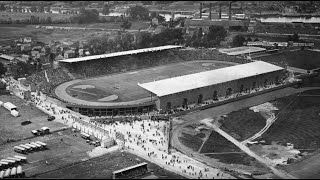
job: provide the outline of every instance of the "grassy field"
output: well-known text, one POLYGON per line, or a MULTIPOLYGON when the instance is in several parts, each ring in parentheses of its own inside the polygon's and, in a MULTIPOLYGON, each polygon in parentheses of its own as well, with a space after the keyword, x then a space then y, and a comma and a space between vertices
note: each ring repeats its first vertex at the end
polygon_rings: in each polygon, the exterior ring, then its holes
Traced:
POLYGON ((251 137, 262 129, 266 124, 266 119, 259 113, 254 112, 251 110, 246 108, 241 110, 235 111, 228 114, 226 118, 225 117, 222 121, 218 121, 222 124, 220 128, 222 129, 239 141, 242 141, 250 137, 251 137))
POLYGON ((28 137, 33 137, 31 131, 35 129, 39 129, 44 126, 49 127, 51 131, 59 129, 66 126, 54 121, 48 122, 47 119, 47 114, 46 114, 35 107, 34 106, 26 105, 26 101, 19 98, 15 96, 9 95, 1 95, 0 100, 4 102, 10 102, 16 105, 19 113, 20 113, 20 117, 15 117, 11 115, 9 111, 3 107, 0 107, 0 120, 1 118, 0 125, 0 145, 7 143, 8 140, 11 141, 22 139, 28 137), (24 126, 20 123, 28 120, 33 123, 24 126))
POLYGON ((269 62, 279 62, 283 61, 288 63, 289 65, 290 66, 298 68, 310 70, 312 69, 319 68, 320 66, 320 60, 319 62, 320 57, 320 53, 318 52, 306 50, 297 50, 299 51, 287 52, 281 53, 268 56, 260 57, 259 57, 255 59, 264 61, 269 62))
POLYGON ((110 34, 110 32, 107 32, 94 30, 78 31, 79 30, 73 31, 68 30, 52 29, 44 29, 40 28, 36 29, 36 28, 24 25, 8 25, 0 24, 0 41, 3 45, 8 44, 13 44, 9 42, 11 42, 20 38, 26 37, 30 37, 35 41, 39 41, 44 43, 48 43, 53 40, 63 42, 68 44, 72 44, 72 42, 86 40, 96 37, 100 37, 105 36, 110 34))
POLYGON ((320 102, 320 90, 311 90, 303 92, 300 96, 294 95, 278 99, 272 102, 279 110, 277 114, 278 118, 272 126, 262 135, 262 139, 269 141, 274 141, 284 143, 290 143, 294 144, 295 149, 316 149, 320 148, 320 108, 319 110, 320 102))
MULTIPOLYGON (((30 37, 34 40, 39 41, 44 43, 48 43, 52 40, 63 42, 70 44, 73 44, 71 42, 88 40, 93 38, 97 38, 112 34, 118 32, 112 32, 97 30, 67 30, 55 29, 35 28, 34 26, 19 24, 7 25, 9 24, 0 24, 0 41, 1 45, 10 44, 7 42, 15 40, 25 37, 30 37)), ((81 24, 54 24, 51 26, 74 27, 84 27, 93 28, 116 29, 121 29, 121 22, 117 23, 98 23, 79 25, 81 24)), ((145 29, 149 27, 148 23, 144 22, 133 22, 130 30, 134 30, 145 29)))
MULTIPOLYGON (((68 100, 68 97, 75 96, 80 99, 86 101, 97 102, 100 97, 99 94, 93 94, 93 91, 88 89, 76 89, 82 91, 72 91, 74 86, 83 85, 91 85, 95 87, 98 91, 103 92, 107 95, 114 94, 120 97, 113 102, 129 101, 144 98, 150 97, 150 94, 146 92, 140 87, 136 83, 144 83, 183 75, 201 72, 203 71, 231 66, 231 63, 218 62, 214 62, 210 65, 210 61, 193 61, 191 62, 186 62, 173 64, 164 66, 160 66, 156 67, 137 71, 118 74, 90 79, 84 80, 80 82, 74 84, 66 88, 66 91, 68 94, 62 95, 65 97, 59 97, 68 100), (117 83, 120 87, 120 89, 114 89, 117 83), (209 66, 205 64, 209 62, 209 66)), ((55 91, 65 91, 59 88, 59 85, 55 91)))
POLYGON ((11 18, 13 22, 14 21, 17 20, 30 19, 31 16, 39 17, 40 19, 42 18, 46 18, 51 17, 52 21, 64 19, 69 19, 72 15, 63 14, 45 13, 24 13, 12 12, 0 11, 0 20, 3 19, 7 20, 7 19, 11 18))

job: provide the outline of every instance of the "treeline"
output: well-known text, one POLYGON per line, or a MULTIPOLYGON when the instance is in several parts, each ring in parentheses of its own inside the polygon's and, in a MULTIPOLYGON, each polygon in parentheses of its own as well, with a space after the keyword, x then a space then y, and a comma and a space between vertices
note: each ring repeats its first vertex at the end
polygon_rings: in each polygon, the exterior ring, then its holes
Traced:
POLYGON ((184 44, 184 37, 183 39, 184 32, 182 28, 167 28, 161 32, 157 34, 153 34, 148 32, 138 32, 134 34, 127 32, 120 32, 115 36, 111 36, 96 38, 89 40, 88 43, 89 51, 91 55, 95 55, 108 53, 138 49, 152 47, 161 46, 171 44, 184 44))

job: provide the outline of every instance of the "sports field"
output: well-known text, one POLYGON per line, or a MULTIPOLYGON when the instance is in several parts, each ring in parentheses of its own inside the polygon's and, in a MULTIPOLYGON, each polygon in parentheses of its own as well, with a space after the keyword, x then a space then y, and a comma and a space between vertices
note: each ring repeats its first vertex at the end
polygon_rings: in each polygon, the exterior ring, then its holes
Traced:
POLYGON ((82 80, 76 80, 67 82, 60 85, 55 89, 55 92, 58 97, 72 103, 92 105, 106 105, 106 103, 128 102, 146 98, 150 99, 150 94, 136 84, 141 83, 145 83, 153 81, 200 72, 227 67, 229 66, 236 65, 235 63, 217 61, 203 60, 201 61, 195 61, 179 63, 156 67, 118 74, 82 80))
POLYGON ((287 63, 288 63, 289 66, 304 69, 309 70, 317 68, 320 68, 320 60, 319 62, 320 56, 320 52, 317 52, 309 50, 298 50, 296 51, 284 52, 282 53, 266 56, 255 58, 258 60, 260 60, 268 62, 279 62, 283 61, 287 63))

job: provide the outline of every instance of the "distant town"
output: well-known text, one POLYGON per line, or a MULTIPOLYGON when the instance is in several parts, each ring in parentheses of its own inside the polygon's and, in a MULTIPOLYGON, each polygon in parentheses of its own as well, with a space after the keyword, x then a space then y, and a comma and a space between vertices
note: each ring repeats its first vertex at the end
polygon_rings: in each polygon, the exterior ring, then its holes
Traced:
POLYGON ((319 178, 320 136, 320 2, 316 1, 0 1, 0 178, 87 178, 120 179, 124 178, 159 179, 260 179, 319 178))

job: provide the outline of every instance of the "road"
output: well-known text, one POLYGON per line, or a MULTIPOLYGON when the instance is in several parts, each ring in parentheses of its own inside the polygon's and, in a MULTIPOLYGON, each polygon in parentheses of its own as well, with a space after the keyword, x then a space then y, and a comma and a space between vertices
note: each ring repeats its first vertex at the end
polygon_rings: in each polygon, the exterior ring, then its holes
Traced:
POLYGON ((297 179, 297 178, 285 172, 279 170, 274 167, 274 164, 259 156, 252 151, 246 146, 238 141, 228 134, 213 124, 212 124, 208 122, 207 123, 205 122, 206 125, 212 128, 217 132, 223 136, 235 145, 239 147, 241 150, 245 152, 252 157, 253 157, 261 163, 272 170, 274 174, 284 179, 297 179))

